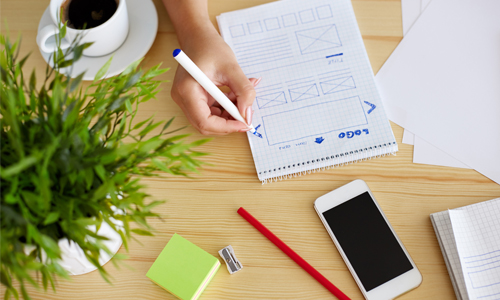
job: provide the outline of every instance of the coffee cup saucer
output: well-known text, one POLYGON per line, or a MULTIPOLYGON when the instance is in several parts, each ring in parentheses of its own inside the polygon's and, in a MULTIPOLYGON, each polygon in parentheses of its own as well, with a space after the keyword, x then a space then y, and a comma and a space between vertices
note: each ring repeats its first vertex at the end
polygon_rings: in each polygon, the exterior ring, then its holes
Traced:
MULTIPOLYGON (((84 80, 93 80, 100 68, 112 57, 112 62, 105 77, 112 77, 124 71, 127 66, 143 57, 150 49, 156 37, 158 26, 158 19, 157 12, 152 0, 126 0, 129 19, 129 33, 124 43, 116 50, 112 53, 97 57, 83 56, 73 65, 70 76, 75 77, 85 71, 84 80)), ((48 7, 45 11, 39 23, 38 32, 47 25, 53 24, 48 7)), ((47 62, 53 67, 53 62, 49 60, 51 54, 40 51, 43 58, 47 62)), ((70 70, 61 69, 61 72, 65 73, 70 70)))

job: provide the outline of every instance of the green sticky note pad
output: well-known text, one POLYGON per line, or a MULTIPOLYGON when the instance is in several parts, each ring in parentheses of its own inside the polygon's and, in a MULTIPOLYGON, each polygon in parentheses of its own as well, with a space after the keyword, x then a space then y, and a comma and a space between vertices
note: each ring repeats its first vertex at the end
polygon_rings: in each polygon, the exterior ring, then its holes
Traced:
POLYGON ((146 276, 175 296, 183 300, 194 300, 198 298, 216 273, 220 266, 219 260, 215 257, 177 234, 175 233, 155 261, 147 273, 146 276))

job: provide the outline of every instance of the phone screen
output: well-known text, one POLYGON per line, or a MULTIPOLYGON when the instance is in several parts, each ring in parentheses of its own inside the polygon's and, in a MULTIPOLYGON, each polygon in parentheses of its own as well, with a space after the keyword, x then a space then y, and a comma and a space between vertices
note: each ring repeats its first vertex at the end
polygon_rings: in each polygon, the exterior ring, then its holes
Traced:
POLYGON ((414 268, 413 267, 381 213, 368 192, 364 193, 327 211, 323 212, 323 215, 360 280, 366 291, 369 291, 414 268))

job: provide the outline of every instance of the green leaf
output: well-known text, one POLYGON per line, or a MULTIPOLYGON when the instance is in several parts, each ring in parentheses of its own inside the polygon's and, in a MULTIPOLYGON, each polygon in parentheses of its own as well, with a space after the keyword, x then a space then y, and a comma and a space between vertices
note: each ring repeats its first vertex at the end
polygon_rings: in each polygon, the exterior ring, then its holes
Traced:
POLYGON ((24 284, 21 281, 21 292, 24 299, 25 300, 31 300, 31 299, 28 294, 24 284))
POLYGON ((157 206, 161 204, 165 203, 165 201, 154 201, 150 203, 144 207, 145 212, 146 211, 149 211, 156 207, 157 206))
POLYGON ((85 176, 86 188, 88 191, 91 187, 93 183, 94 179, 94 173, 92 169, 87 168, 86 170, 85 168, 85 176))
POLYGON ((142 62, 143 58, 142 58, 138 60, 129 65, 121 74, 123 75, 127 75, 136 69, 141 62, 142 62))
POLYGON ((123 96, 125 97, 121 97, 113 101, 109 107, 108 106, 108 111, 113 111, 121 107, 130 97, 128 96, 123 96))
POLYGON ((140 71, 136 72, 138 73, 133 73, 132 76, 130 76, 126 83, 124 87, 126 89, 128 89, 136 84, 140 79, 142 75, 142 72, 140 71))
POLYGON ((106 181, 106 172, 104 167, 102 166, 104 165, 99 164, 94 167, 94 169, 97 174, 102 181, 106 181))
POLYGON ((126 107, 128 112, 131 114, 133 113, 133 110, 131 104, 130 99, 128 99, 125 101, 125 105, 126 107))
POLYGON ((60 216, 60 212, 56 211, 55 212, 51 212, 46 218, 43 223, 44 225, 48 225, 53 223, 57 221, 58 220, 60 216))
POLYGON ((26 157, 17 163, 13 164, 6 168, 1 168, 0 171, 0 176, 5 179, 18 174, 21 172, 37 163, 39 160, 39 158, 33 155, 32 156, 26 157))
POLYGON ((94 42, 88 42, 83 44, 83 48, 84 50, 90 47, 94 42))
POLYGON ((58 68, 65 68, 72 65, 74 62, 73 58, 68 60, 64 60, 58 63, 58 68))
POLYGON ((35 70, 33 70, 30 77, 29 86, 30 90, 35 90, 36 88, 36 75, 35 70))
POLYGON ((163 127, 160 134, 162 134, 172 123, 174 121, 175 117, 173 117, 167 121, 163 127))
POLYGON ((133 130, 137 129, 141 127, 146 123, 152 119, 154 117, 152 116, 147 119, 136 124, 132 129, 133 130))
POLYGON ((150 132, 163 123, 163 121, 161 121, 154 124, 148 126, 141 131, 139 132, 139 136, 144 136, 150 132))
POLYGON ((29 57, 31 54, 31 52, 29 53, 19 62, 19 66, 22 68, 26 61, 29 57))
POLYGON ((18 200, 17 197, 16 197, 11 194, 7 194, 6 196, 4 191, 5 202, 8 204, 13 204, 17 203, 18 200))
POLYGON ((28 191, 22 191, 21 194, 24 201, 31 210, 38 213, 40 211, 38 211, 42 206, 43 199, 38 195, 32 192, 28 191))
POLYGON ((75 62, 79 60, 81 57, 83 53, 84 47, 84 45, 79 45, 75 47, 73 51, 73 59, 75 62))
MULTIPOLYGON (((83 79, 85 72, 80 73, 78 76, 71 80, 69 92, 70 90, 70 94, 71 93, 77 89, 80 85, 83 79)), ((76 62, 76 59, 75 60, 76 62)))
POLYGON ((163 142, 161 139, 156 138, 152 138, 148 140, 147 141, 141 142, 138 150, 141 152, 145 153, 149 153, 149 152, 158 148, 163 142))
POLYGON ((59 258, 60 256, 60 249, 57 243, 51 238, 46 235, 42 234, 41 237, 40 244, 43 248, 44 252, 46 253, 49 258, 59 258))
POLYGON ((189 144, 189 147, 197 147, 202 145, 212 140, 211 138, 206 138, 208 139, 203 139, 195 141, 189 144))
POLYGON ((151 160, 156 167, 161 170, 170 174, 174 175, 174 173, 162 162, 158 159, 154 158, 151 160))
POLYGON ((154 234, 149 231, 141 229, 132 229, 131 231, 136 234, 143 236, 154 236, 154 234))
POLYGON ((94 80, 94 82, 103 78, 107 73, 112 61, 113 57, 110 57, 110 58, 99 70, 96 74, 94 80))
POLYGON ((59 34, 60 38, 64 38, 66 35, 67 27, 67 23, 66 21, 60 30, 60 33, 59 34))

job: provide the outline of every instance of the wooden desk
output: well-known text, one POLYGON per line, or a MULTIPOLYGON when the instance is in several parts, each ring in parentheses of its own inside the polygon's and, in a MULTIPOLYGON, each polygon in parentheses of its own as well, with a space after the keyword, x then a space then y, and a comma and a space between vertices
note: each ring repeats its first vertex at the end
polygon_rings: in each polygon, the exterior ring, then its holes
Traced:
MULTIPOLYGON (((143 245, 131 242, 128 264, 117 271, 110 263, 105 267, 114 276, 113 285, 106 284, 97 272, 75 277, 70 281, 58 280, 57 294, 30 289, 32 299, 176 299, 145 277, 146 272, 173 233, 177 232, 213 255, 230 243, 244 266, 243 271, 231 275, 222 267, 204 293, 201 299, 332 299, 332 295, 265 238, 235 212, 242 205, 311 264, 353 299, 362 299, 362 295, 313 209, 313 201, 318 197, 356 178, 365 179, 423 275, 423 284, 400 299, 454 299, 455 295, 429 217, 430 213, 500 197, 500 186, 473 170, 412 164, 412 147, 401 143, 403 128, 393 124, 393 129, 400 148, 398 155, 367 161, 262 186, 257 178, 249 146, 244 133, 216 138, 200 150, 213 153, 204 160, 210 163, 195 180, 177 178, 144 180, 150 194, 156 199, 167 199, 167 203, 156 209, 165 218, 149 220, 157 230, 156 237, 138 237, 143 245)), ((402 38, 400 0, 353 0, 355 12, 374 72, 378 71, 402 38)), ((2 0, 1 21, 7 20, 13 37, 21 32, 23 36, 22 53, 34 52, 27 64, 28 69, 36 68, 41 77, 44 67, 44 63, 35 43, 36 30, 42 14, 50 0, 2 0)), ((170 52, 178 46, 173 28, 160 0, 155 0, 160 22, 158 36, 146 59, 149 66, 159 63, 174 68, 161 78, 172 81, 176 65, 170 52)), ((180 127, 189 124, 170 96, 170 83, 165 83, 156 100, 140 106, 140 118, 145 119, 155 112, 158 119, 176 116, 175 125, 180 127)), ((209 2, 209 13, 215 25, 215 16, 223 12, 254 6, 269 1, 249 0, 214 0, 209 2)), ((202 138, 192 128, 188 128, 195 138, 202 138)))

